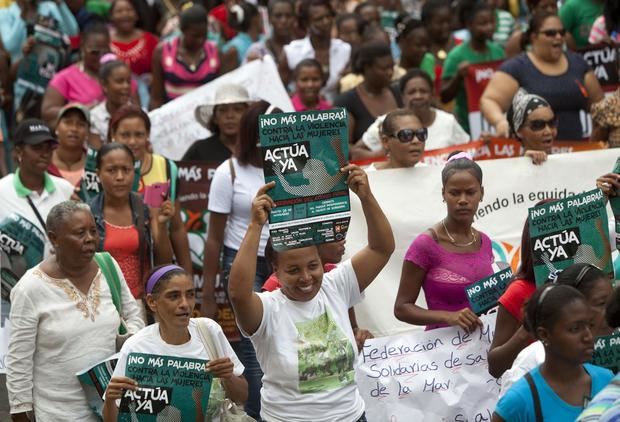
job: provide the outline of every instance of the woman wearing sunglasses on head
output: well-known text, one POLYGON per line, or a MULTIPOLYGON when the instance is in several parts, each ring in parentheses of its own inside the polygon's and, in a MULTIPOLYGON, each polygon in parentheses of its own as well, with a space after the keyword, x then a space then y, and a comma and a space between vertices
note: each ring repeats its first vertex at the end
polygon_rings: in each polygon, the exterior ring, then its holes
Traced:
POLYGON ((511 134, 515 136, 523 145, 524 155, 531 158, 534 164, 541 164, 547 160, 547 155, 551 153, 551 149, 558 132, 557 127, 558 121, 553 110, 547 101, 543 98, 537 95, 529 94, 523 89, 519 89, 513 99, 507 114, 507 118, 511 134))
POLYGON ((490 238, 472 227, 473 219, 483 196, 482 171, 479 165, 472 160, 471 156, 463 152, 454 152, 450 156, 442 172, 442 195, 447 207, 447 216, 416 238, 407 251, 403 265, 399 289, 394 306, 394 314, 399 320, 416 325, 426 325, 427 330, 448 326, 457 326, 471 332, 481 325, 481 321, 471 309, 465 291, 465 286, 493 274, 493 255, 490 238), (421 289, 423 289, 428 309, 422 308, 416 304, 421 289))
POLYGON ((414 167, 421 159, 423 154, 428 133, 427 129, 423 127, 420 121, 411 109, 397 109, 387 114, 381 125, 381 141, 387 157, 387 161, 381 162, 373 162, 366 171, 414 167))
POLYGON ((558 140, 583 140, 585 131, 581 124, 580 112, 589 110, 591 105, 603 99, 603 92, 593 71, 580 54, 564 50, 564 36, 566 32, 558 15, 543 13, 534 14, 524 39, 532 46, 530 50, 508 60, 501 65, 489 82, 480 100, 480 108, 484 117, 495 128, 497 135, 505 137, 509 136, 509 123, 504 114, 518 89, 522 88, 545 99, 558 116, 558 140))

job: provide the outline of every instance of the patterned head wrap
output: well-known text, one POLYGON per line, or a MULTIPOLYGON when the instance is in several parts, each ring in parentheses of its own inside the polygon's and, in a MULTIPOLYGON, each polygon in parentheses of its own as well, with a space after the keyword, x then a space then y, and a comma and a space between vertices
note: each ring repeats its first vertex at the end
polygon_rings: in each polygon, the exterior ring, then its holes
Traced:
POLYGON ((522 126, 531 112, 541 107, 550 107, 549 103, 543 98, 534 94, 529 94, 525 89, 520 88, 514 96, 510 107, 507 114, 508 122, 512 133, 516 134, 517 132, 522 126))

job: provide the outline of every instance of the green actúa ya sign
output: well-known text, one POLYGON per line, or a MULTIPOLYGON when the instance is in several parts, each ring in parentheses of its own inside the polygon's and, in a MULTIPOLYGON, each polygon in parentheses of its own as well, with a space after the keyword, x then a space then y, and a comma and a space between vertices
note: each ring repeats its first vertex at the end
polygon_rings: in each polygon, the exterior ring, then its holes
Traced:
POLYGON ((260 144, 262 149, 263 166, 265 182, 275 181, 275 186, 269 193, 276 204, 269 217, 270 231, 273 246, 277 250, 287 249, 340 240, 345 238, 350 218, 349 190, 346 184, 346 175, 339 170, 347 164, 348 150, 348 130, 347 113, 343 108, 333 110, 270 114, 260 116, 259 121, 260 144))
POLYGON ((563 199, 539 205, 529 209, 529 225, 535 277, 537 285, 543 284, 550 278, 554 278, 560 271, 575 263, 591 263, 610 275, 613 272, 604 194, 598 188, 584 193, 563 199))
POLYGON ((127 358, 125 375, 137 381, 139 386, 136 391, 126 390, 121 400, 118 421, 134 422, 139 421, 149 422, 162 421, 173 422, 205 420, 213 376, 206 371, 207 360, 138 353, 130 353, 127 358))
POLYGON ((11 290, 28 269, 33 267, 42 261, 44 253, 45 243, 45 234, 34 224, 19 214, 13 213, 0 221, 0 251, 1 257, 0 266, 0 270, 2 285, 2 298, 8 301, 10 297, 11 290))
POLYGON ((498 300, 505 291, 508 284, 512 278, 512 272, 511 268, 506 268, 490 276, 473 283, 465 288, 466 293, 473 312, 478 315, 480 315, 497 306, 498 300))

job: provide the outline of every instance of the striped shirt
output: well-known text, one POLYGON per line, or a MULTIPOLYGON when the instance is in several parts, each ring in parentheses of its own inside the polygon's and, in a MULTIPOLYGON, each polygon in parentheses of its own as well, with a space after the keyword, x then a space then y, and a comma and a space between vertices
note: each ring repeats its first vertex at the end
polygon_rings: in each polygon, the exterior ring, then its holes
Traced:
POLYGON ((510 13, 504 10, 500 9, 495 9, 495 18, 496 24, 495 31, 493 35, 493 41, 499 45, 504 46, 507 41, 512 34, 516 29, 516 24, 514 19, 510 13))
POLYGON ((204 56, 200 63, 193 68, 178 60, 178 51, 181 38, 177 37, 163 44, 162 55, 162 63, 166 100, 172 100, 218 77, 220 66, 220 61, 217 48, 211 41, 206 41, 204 45, 204 56))

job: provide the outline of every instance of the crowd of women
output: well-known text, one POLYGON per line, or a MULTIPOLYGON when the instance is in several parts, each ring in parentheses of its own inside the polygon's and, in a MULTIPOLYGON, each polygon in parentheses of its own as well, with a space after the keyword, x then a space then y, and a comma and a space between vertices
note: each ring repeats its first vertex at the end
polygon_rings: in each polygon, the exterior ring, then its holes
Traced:
MULTIPOLYGON (((0 9, 0 122, 4 139, 0 151, 0 196, 6 201, 0 209, 3 301, 10 304, 11 337, 7 359, 7 385, 12 418, 17 421, 116 420, 123 395, 142 387, 126 368, 130 353, 177 356, 208 361, 206 369, 217 381, 210 394, 209 419, 234 402, 256 421, 365 421, 365 406, 354 378, 358 351, 372 334, 357 325, 354 307, 391 257, 395 247, 391 226, 369 186, 366 172, 419 166, 425 151, 471 142, 468 93, 464 86, 470 65, 503 60, 480 99, 480 110, 498 136, 517 138, 531 163, 543 166, 556 140, 601 141, 609 148, 620 147, 620 90, 605 97, 595 73, 575 49, 602 42, 614 45, 620 34, 620 1, 612 0, 546 0, 527 0, 527 8, 512 2, 477 0, 376 1, 272 0, 267 4, 236 0, 195 2, 159 0, 68 1, 19 0, 0 9), (191 139, 181 161, 217 165, 210 188, 202 283, 197 291, 190 246, 179 203, 177 163, 152 148, 150 111, 247 63, 271 55, 296 112, 344 107, 348 111, 350 160, 371 160, 366 169, 349 163, 340 170, 361 204, 367 227, 367 245, 343 261, 344 241, 277 252, 271 245, 267 221, 274 204, 263 176, 258 117, 281 111, 234 83, 220 84, 209 102, 189 111, 211 133, 207 139, 191 139), (75 374, 117 352, 119 360, 106 392, 102 417, 91 410, 75 374), (226 290, 241 334, 228 339, 217 322, 216 286, 218 278, 226 290), (7 233, 27 245, 6 242, 7 233), (586 111, 592 116, 592 130, 582 116, 586 111)), ((520 265, 498 306, 495 336, 488 354, 488 373, 502 380, 502 395, 493 416, 494 420, 575 420, 583 412, 583 420, 613 420, 620 398, 610 371, 591 365, 594 338, 612 333, 620 324, 620 292, 613 290, 609 277, 592 264, 577 264, 563 271, 554 283, 535 287, 528 220, 523 228, 520 265)), ((441 177, 441 196, 446 206, 446 216, 413 240, 403 259, 401 280, 393 311, 397 319, 429 330, 453 325, 473 332, 482 322, 470 307, 463 287, 494 273, 491 239, 471 225, 484 194, 482 169, 468 153, 456 151, 446 160, 441 177), (422 291, 427 307, 418 306, 422 291)), ((610 199, 620 193, 620 174, 584 175, 610 199)))

